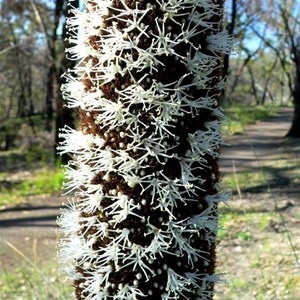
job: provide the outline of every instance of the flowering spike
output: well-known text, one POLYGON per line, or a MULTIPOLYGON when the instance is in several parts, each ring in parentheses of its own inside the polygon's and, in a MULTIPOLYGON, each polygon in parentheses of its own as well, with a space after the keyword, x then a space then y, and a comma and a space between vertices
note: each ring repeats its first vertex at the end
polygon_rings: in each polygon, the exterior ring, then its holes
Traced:
POLYGON ((235 41, 222 29, 223 9, 223 0, 150 0, 146 1, 112 0, 85 0, 85 13, 70 7, 74 14, 68 21, 69 30, 80 27, 78 36, 71 35, 72 47, 66 51, 70 59, 78 60, 77 66, 66 75, 67 83, 61 88, 68 107, 80 109, 80 124, 77 131, 67 127, 59 133, 64 140, 59 147, 61 153, 70 153, 74 158, 66 167, 66 193, 72 194, 72 200, 58 221, 65 235, 59 243, 59 253, 62 261, 69 264, 68 273, 73 278, 77 299, 81 300, 200 299, 212 299, 217 278, 214 274, 215 262, 215 248, 218 225, 217 205, 226 198, 218 191, 219 176, 218 167, 219 148, 221 143, 221 121, 223 116, 218 104, 221 91, 224 85, 221 75, 222 55, 229 52, 235 41))

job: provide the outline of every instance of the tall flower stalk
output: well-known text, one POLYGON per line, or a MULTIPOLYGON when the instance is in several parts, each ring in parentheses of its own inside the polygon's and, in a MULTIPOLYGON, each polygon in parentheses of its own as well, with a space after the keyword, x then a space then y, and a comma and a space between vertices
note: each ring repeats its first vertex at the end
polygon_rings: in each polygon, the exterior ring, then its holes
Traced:
POLYGON ((69 41, 76 45, 68 49, 69 58, 79 61, 77 66, 66 75, 68 82, 61 88, 69 108, 80 108, 80 129, 63 128, 61 135, 64 139, 60 147, 61 153, 71 153, 74 158, 66 167, 66 178, 65 189, 74 195, 58 222, 65 234, 59 245, 60 258, 66 263, 68 272, 73 280, 77 299, 93 300, 100 299, 160 299, 164 300, 183 299, 213 299, 214 285, 218 278, 214 273, 216 260, 215 248, 218 225, 217 206, 225 198, 219 192, 219 175, 218 164, 222 113, 218 104, 221 91, 224 87, 222 75, 222 55, 231 51, 233 40, 222 28, 223 16, 223 0, 152 0, 146 1, 124 0, 86 0, 84 13, 74 9, 74 16, 68 20, 69 31, 78 26, 80 32, 69 41))

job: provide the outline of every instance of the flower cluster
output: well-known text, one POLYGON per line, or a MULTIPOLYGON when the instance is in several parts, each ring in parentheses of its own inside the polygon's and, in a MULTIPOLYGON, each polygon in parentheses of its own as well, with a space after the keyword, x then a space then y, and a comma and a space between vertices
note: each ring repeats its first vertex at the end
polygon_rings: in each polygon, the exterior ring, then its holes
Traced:
POLYGON ((213 287, 218 278, 214 275, 216 234, 218 225, 217 206, 225 198, 218 191, 219 176, 218 165, 222 113, 218 106, 218 101, 223 84, 221 56, 232 48, 233 41, 222 28, 223 0, 156 0, 140 1, 118 0, 85 0, 85 13, 72 9, 75 16, 68 20, 69 31, 80 25, 79 35, 70 37, 71 47, 66 51, 69 58, 78 61, 77 66, 66 77, 68 82, 61 88, 68 107, 80 109, 80 127, 77 131, 67 127, 61 130, 61 136, 64 140, 60 146, 61 153, 71 153, 74 158, 66 167, 66 193, 72 194, 72 200, 58 221, 65 235, 59 245, 60 259, 68 265, 69 275, 73 278, 77 299, 93 300, 100 299, 130 300, 139 299, 212 299, 213 287))

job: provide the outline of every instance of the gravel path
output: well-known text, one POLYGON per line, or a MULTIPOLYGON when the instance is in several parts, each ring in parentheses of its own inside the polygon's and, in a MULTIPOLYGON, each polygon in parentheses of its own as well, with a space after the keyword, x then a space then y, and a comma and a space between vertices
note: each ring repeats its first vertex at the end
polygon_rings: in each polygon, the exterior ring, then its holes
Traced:
POLYGON ((229 204, 229 208, 224 206, 223 210, 228 212, 225 216, 225 229, 217 249, 219 256, 218 264, 219 271, 226 274, 227 285, 217 286, 222 294, 215 296, 216 300, 258 300, 296 300, 300 299, 300 232, 300 140, 287 138, 285 136, 289 129, 292 116, 292 110, 287 108, 280 111, 278 116, 249 126, 245 132, 228 138, 227 143, 231 146, 222 146, 221 172, 224 176, 244 180, 249 177, 248 183, 239 189, 235 185, 229 204), (256 183, 250 182, 256 175, 263 176, 256 183))
POLYGON ((234 174, 251 174, 262 174, 268 182, 254 188, 249 188, 244 190, 245 192, 256 193, 263 193, 269 191, 286 194, 300 194, 299 176, 294 175, 299 170, 300 148, 300 140, 285 137, 290 127, 294 111, 290 108, 283 108, 276 116, 249 126, 244 132, 227 138, 224 145, 221 150, 221 155, 220 168, 223 176, 234 176, 234 174))
POLYGON ((291 140, 285 137, 285 136, 289 129, 293 115, 293 110, 290 108, 283 108, 276 117, 270 118, 252 125, 248 126, 245 132, 229 137, 225 142, 227 145, 222 146, 221 157, 221 171, 225 174, 231 173, 235 166, 236 171, 249 170, 249 166, 251 168, 259 167, 272 156, 279 154, 285 150, 292 142, 291 140))
POLYGON ((26 256, 36 262, 40 260, 54 261, 56 256, 57 227, 56 222, 57 217, 60 213, 60 209, 63 199, 60 195, 41 195, 39 196, 33 196, 29 198, 23 203, 17 206, 4 208, 0 210, 0 273, 1 271, 1 266, 5 267, 9 266, 12 259, 14 259, 14 251, 12 247, 6 245, 8 243, 19 250, 26 256))
MULTIPOLYGON (((6 241, 10 243, 30 257, 38 257, 44 259, 51 260, 55 258, 55 246, 57 239, 56 231, 57 227, 55 221, 60 212, 61 203, 66 200, 57 195, 50 196, 35 196, 28 199, 21 205, 14 207, 7 207, 0 210, 0 244, 6 241)), ((226 175, 233 171, 233 165, 237 172, 244 170, 254 170, 261 167, 257 165, 257 156, 261 164, 272 156, 284 153, 290 156, 289 149, 300 149, 299 145, 293 145, 294 148, 289 147, 291 142, 284 137, 290 125, 290 121, 292 117, 292 109, 283 109, 277 117, 249 126, 246 133, 241 134, 231 137, 227 141, 232 146, 224 146, 222 150, 221 169, 222 173, 226 175), (253 150, 255 148, 255 156, 253 150)), ((10 255, 6 252, 7 247, 0 247, 0 272, 1 270, 1 262, 3 265, 9 262, 10 255)))

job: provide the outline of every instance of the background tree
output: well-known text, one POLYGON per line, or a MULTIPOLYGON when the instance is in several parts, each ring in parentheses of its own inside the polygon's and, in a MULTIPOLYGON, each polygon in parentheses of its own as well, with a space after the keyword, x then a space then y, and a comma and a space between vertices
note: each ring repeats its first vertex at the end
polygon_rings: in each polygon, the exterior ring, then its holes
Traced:
MULTIPOLYGON (((46 63, 44 55, 45 51, 43 44, 41 31, 35 19, 29 4, 22 1, 2 1, 0 14, 1 21, 0 26, 1 49, 0 62, 0 86, 2 93, 1 107, 2 111, 1 118, 2 128, 6 136, 6 143, 2 146, 6 149, 10 148, 14 131, 13 120, 18 120, 23 119, 34 128, 31 116, 43 111, 43 102, 41 99, 45 93, 44 84, 46 77, 44 72, 46 63)), ((38 4, 45 20, 50 19, 49 9, 42 3, 38 4)))
MULTIPOLYGON (((74 128, 74 121, 71 112, 63 104, 60 87, 65 80, 62 74, 75 63, 65 58, 65 49, 70 40, 65 25, 66 16, 70 15, 70 8, 67 4, 67 0, 46 1, 28 0, 24 1, 16 0, 9 1, 5 0, 0 3, 1 7, 1 33, 0 80, 0 87, 3 91, 2 108, 4 140, 2 147, 8 150, 12 144, 15 135, 22 123, 30 125, 36 135, 35 124, 39 127, 37 131, 41 132, 40 122, 41 116, 45 117, 45 130, 54 133, 53 149, 56 149, 59 139, 58 129, 66 124, 74 128)), ((79 8, 79 1, 72 1, 72 7, 79 8)), ((63 154, 62 161, 67 161, 68 157, 63 154)))
MULTIPOLYGON (((71 8, 67 0, 57 0, 56 14, 63 16, 64 20, 61 39, 62 43, 59 51, 60 55, 59 62, 59 66, 56 71, 57 75, 57 79, 59 90, 57 93, 56 104, 56 110, 55 133, 55 156, 58 157, 57 149, 57 145, 59 145, 60 139, 59 134, 59 130, 66 125, 71 128, 75 128, 74 119, 74 111, 70 109, 66 106, 60 91, 61 86, 66 83, 66 78, 63 74, 74 67, 77 61, 69 59, 66 55, 67 49, 68 49, 75 45, 73 44, 74 39, 73 37, 77 34, 77 30, 76 26, 71 28, 71 33, 68 29, 67 20, 73 17, 71 8)), ((75 0, 71 2, 73 9, 79 9, 79 0, 75 0)), ((61 158, 63 163, 67 163, 70 157, 66 154, 62 154, 61 158)))
MULTIPOLYGON (((299 57, 300 41, 300 35, 299 10, 300 4, 298 0, 285 1, 284 3, 276 0, 269 1, 257 1, 251 5, 244 3, 243 5, 246 17, 248 20, 249 27, 252 31, 263 43, 263 54, 268 54, 270 50, 275 54, 276 58, 273 63, 271 70, 275 68, 278 60, 285 77, 281 79, 281 84, 286 81, 291 96, 293 100, 294 110, 294 116, 292 124, 287 136, 294 137, 300 137, 299 127, 300 117, 299 105, 300 99, 300 90, 299 86, 300 78, 300 61, 299 57)), ((265 70, 268 73, 269 83, 271 79, 270 70, 265 70)), ((263 95, 263 103, 265 100, 265 92, 263 95)), ((263 89, 266 91, 268 90, 267 86, 263 89)))
MULTIPOLYGON (((53 107, 55 104, 55 140, 54 147, 55 157, 57 157, 57 146, 60 140, 59 135, 59 129, 66 125, 72 128, 74 127, 74 119, 71 111, 65 106, 60 89, 61 85, 65 83, 65 78, 63 75, 68 69, 72 69, 76 61, 68 60, 66 56, 66 49, 72 46, 72 36, 76 35, 76 27, 72 28, 72 32, 70 33, 67 28, 67 18, 71 17, 72 8, 79 9, 79 0, 75 0, 69 3, 67 0, 56 0, 54 10, 54 19, 52 27, 52 34, 48 36, 46 26, 40 15, 38 8, 32 0, 30 0, 33 8, 42 28, 44 33, 47 37, 47 43, 49 55, 48 60, 47 89, 46 98, 46 130, 50 132, 52 128, 53 112, 53 107), (61 35, 58 37, 58 31, 61 30, 61 35)), ((61 156, 63 164, 67 162, 69 158, 66 154, 61 156)))

